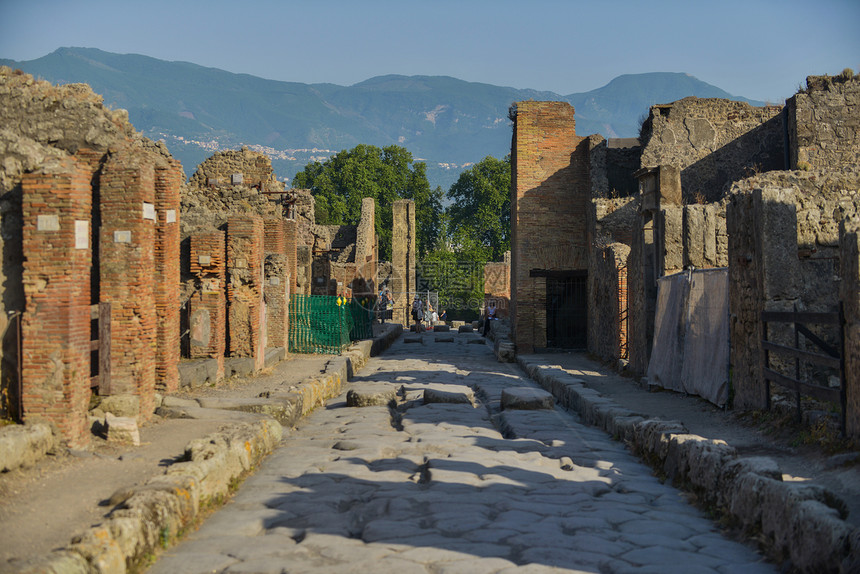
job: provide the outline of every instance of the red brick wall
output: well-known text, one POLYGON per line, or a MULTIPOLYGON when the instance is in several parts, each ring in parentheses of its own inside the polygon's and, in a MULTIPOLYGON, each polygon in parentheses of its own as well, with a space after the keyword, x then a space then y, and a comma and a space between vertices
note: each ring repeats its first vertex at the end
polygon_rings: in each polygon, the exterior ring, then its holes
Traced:
POLYGON ((218 362, 217 379, 223 378, 227 327, 226 294, 226 248, 225 231, 214 231, 209 233, 190 236, 190 273, 195 276, 198 288, 188 303, 190 334, 191 341, 189 354, 191 358, 215 358, 218 362), (208 330, 201 327, 201 321, 208 321, 208 330))
POLYGON ((155 275, 154 280, 157 321, 156 334, 156 387, 159 391, 168 392, 177 390, 179 386, 178 366, 180 355, 180 190, 184 175, 178 161, 172 161, 167 165, 161 165, 155 169, 155 207, 157 214, 155 230, 155 275))
POLYGON ((262 369, 264 362, 265 338, 265 319, 263 303, 263 279, 264 222, 260 216, 238 216, 228 219, 227 228, 228 309, 229 353, 230 357, 254 357, 256 369, 262 369))
POLYGON ((24 175, 22 185, 23 249, 26 254, 23 276, 26 310, 23 316, 22 333, 23 407, 26 421, 45 420, 58 429, 64 441, 72 447, 81 447, 89 441, 87 414, 90 396, 89 377, 91 229, 91 171, 71 158, 46 165, 38 171, 24 175))
POLYGON ((567 270, 587 269, 586 225, 590 195, 588 140, 575 134, 574 108, 565 102, 545 102, 527 101, 518 103, 512 143, 512 283, 513 330, 518 352, 527 353, 546 345, 546 283, 542 277, 529 277, 531 269, 567 270))
POLYGON ((156 328, 156 309, 154 292, 155 260, 154 256, 155 234, 155 172, 153 163, 139 152, 120 150, 108 159, 100 176, 101 221, 99 259, 100 279, 100 301, 112 303, 111 374, 111 395, 124 394, 135 395, 139 398, 141 420, 149 419, 154 409, 156 328))

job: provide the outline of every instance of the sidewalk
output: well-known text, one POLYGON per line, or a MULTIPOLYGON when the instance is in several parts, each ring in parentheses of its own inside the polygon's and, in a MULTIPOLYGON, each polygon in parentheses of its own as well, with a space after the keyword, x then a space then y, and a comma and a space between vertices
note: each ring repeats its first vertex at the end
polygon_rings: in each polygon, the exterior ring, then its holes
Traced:
MULTIPOLYGON (((111 511, 134 493, 153 488, 150 484, 189 463, 189 447, 196 441, 198 451, 203 438, 219 445, 222 460, 209 466, 220 482, 236 481, 236 474, 266 453, 254 451, 247 461, 230 454, 230 443, 240 439, 253 442, 277 426, 264 405, 274 405, 280 412, 273 413, 282 421, 296 420, 330 392, 337 394, 350 375, 386 342, 390 332, 374 325, 374 339, 355 344, 342 355, 295 355, 251 377, 236 377, 212 386, 185 388, 164 398, 157 416, 140 428, 140 446, 120 446, 94 436, 90 450, 78 451, 59 449, 32 466, 0 474, 0 573, 21 571, 21 561, 47 559, 32 571, 38 571, 70 544, 73 537, 104 521, 111 511), (254 426, 256 422, 269 420, 267 424, 254 426)), ((270 445, 275 437, 270 436, 263 441, 270 445)), ((143 530, 157 527, 147 522, 143 530)), ((204 484, 208 478, 198 476, 204 484)), ((171 539, 179 533, 169 532, 171 539)))
POLYGON ((556 366, 584 381, 586 385, 623 407, 651 418, 681 422, 691 433, 708 439, 725 441, 743 456, 766 456, 774 459, 779 466, 784 481, 807 482, 825 487, 841 497, 850 510, 846 521, 860 527, 860 451, 829 454, 816 444, 800 444, 797 435, 781 431, 765 422, 758 424, 742 419, 732 411, 722 409, 699 397, 663 390, 649 391, 630 378, 622 376, 592 360, 585 353, 548 353, 523 356, 525 360, 550 367, 556 366))

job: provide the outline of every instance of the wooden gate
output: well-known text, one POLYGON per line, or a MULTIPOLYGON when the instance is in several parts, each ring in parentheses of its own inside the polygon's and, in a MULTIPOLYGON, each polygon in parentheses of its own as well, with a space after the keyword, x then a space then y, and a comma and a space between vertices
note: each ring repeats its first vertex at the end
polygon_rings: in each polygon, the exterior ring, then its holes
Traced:
POLYGON ((838 311, 830 313, 798 312, 782 312, 762 311, 764 360, 762 370, 762 376, 766 384, 766 409, 771 409, 771 382, 795 392, 798 421, 802 421, 801 395, 806 395, 818 400, 836 403, 841 406, 841 420, 840 427, 843 438, 846 434, 846 410, 847 406, 845 384, 844 347, 844 323, 841 303, 838 311), (838 370, 840 384, 838 388, 831 387, 800 380, 801 362, 813 364, 838 370), (794 345, 790 347, 769 340, 768 323, 789 323, 794 325, 794 345), (835 346, 827 343, 809 329, 806 324, 836 325, 839 341, 835 346), (794 378, 773 370, 770 363, 771 353, 794 358, 794 378), (801 348, 801 335, 825 353, 810 352, 801 348))
POLYGON ((90 307, 91 330, 91 339, 90 343, 91 359, 91 380, 90 385, 91 389, 98 389, 97 394, 101 396, 110 396, 111 366, 110 360, 111 352, 111 302, 101 302, 90 307))

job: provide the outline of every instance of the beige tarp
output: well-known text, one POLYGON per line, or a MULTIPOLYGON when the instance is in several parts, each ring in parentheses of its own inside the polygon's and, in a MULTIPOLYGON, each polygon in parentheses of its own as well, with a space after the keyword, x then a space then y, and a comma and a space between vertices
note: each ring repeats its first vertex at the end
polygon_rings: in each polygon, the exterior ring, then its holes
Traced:
POLYGON ((729 344, 728 317, 728 269, 720 268, 684 272, 659 279, 654 338, 647 374, 650 383, 667 389, 700 396, 719 406, 725 405, 728 397, 729 344))

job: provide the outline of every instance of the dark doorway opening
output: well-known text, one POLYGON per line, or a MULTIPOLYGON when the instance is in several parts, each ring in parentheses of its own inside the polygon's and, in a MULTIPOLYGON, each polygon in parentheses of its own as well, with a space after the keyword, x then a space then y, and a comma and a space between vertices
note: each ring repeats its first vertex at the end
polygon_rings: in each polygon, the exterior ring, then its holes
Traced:
POLYGON ((582 349, 587 348, 587 271, 569 273, 562 276, 547 276, 546 283, 547 348, 582 349))

